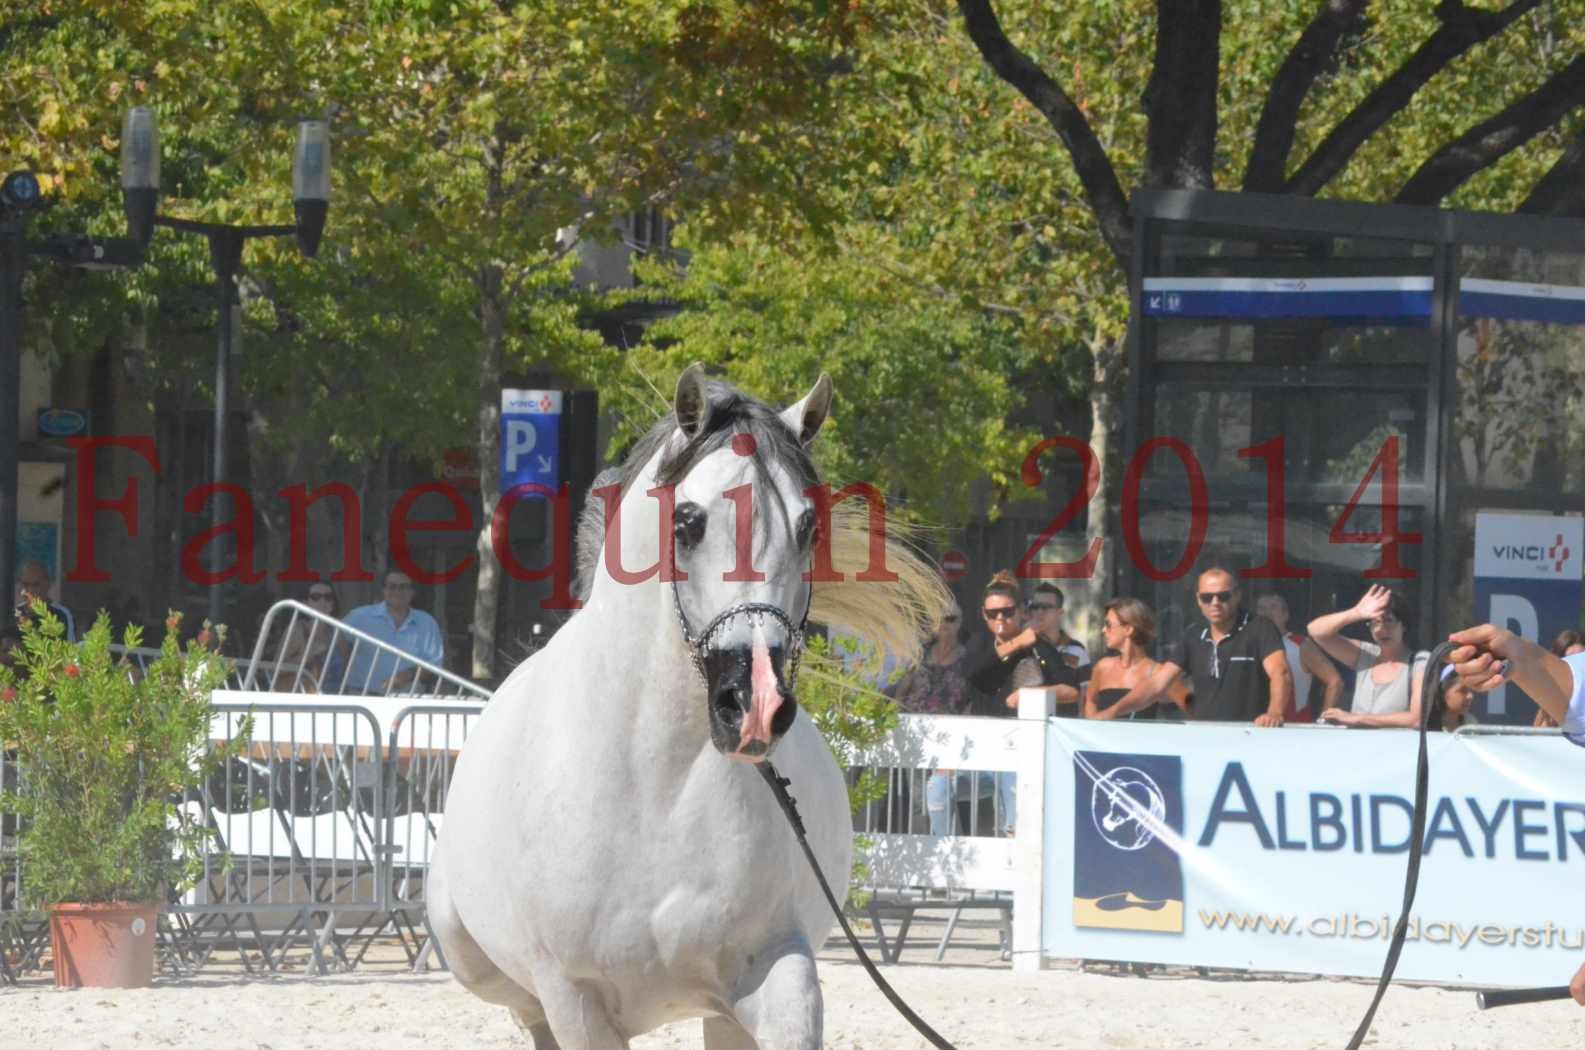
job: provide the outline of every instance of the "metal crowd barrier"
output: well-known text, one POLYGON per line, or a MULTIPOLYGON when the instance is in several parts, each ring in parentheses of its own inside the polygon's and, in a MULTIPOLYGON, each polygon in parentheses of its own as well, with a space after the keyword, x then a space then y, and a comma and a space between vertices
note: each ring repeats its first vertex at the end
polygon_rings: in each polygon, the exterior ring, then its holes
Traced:
MULTIPOLYGON (((17 816, 0 813, 0 984, 14 983, 19 973, 36 967, 48 937, 47 926, 41 915, 24 910, 21 903, 23 869, 17 846, 17 816)), ((15 753, 0 747, 0 790, 16 791, 20 785, 20 772, 15 753)))
POLYGON ((444 705, 414 705, 399 711, 392 723, 387 748, 392 777, 387 814, 387 841, 393 845, 386 884, 390 892, 385 906, 388 919, 415 970, 424 969, 435 945, 428 929, 424 886, 443 819, 444 805, 458 753, 484 705, 452 702, 444 705))
POLYGON ((364 934, 383 925, 386 849, 382 816, 386 810, 384 735, 372 711, 352 704, 291 705, 218 703, 212 707, 211 738, 217 745, 233 742, 245 718, 253 718, 251 742, 208 783, 189 790, 184 805, 213 831, 197 886, 167 910, 175 925, 167 958, 180 970, 200 966, 218 946, 234 947, 248 971, 278 969, 293 946, 307 946, 313 972, 353 968, 372 937, 364 934))
MULTIPOLYGON (((257 701, 219 700, 211 706, 214 742, 230 742, 246 714, 255 718, 251 745, 210 783, 188 786, 182 805, 213 832, 197 887, 170 905, 160 918, 160 953, 166 968, 190 973, 219 948, 234 949, 249 972, 279 970, 295 947, 308 947, 312 972, 357 966, 375 938, 391 932, 414 963, 425 947, 422 889, 457 751, 490 691, 294 601, 282 601, 268 610, 250 658, 231 665, 223 690, 262 693, 257 701), (376 671, 382 678, 405 672, 405 680, 386 697, 352 700, 376 692, 376 671), (325 696, 322 702, 268 698, 271 693, 325 696), (402 703, 432 699, 443 701, 430 707, 402 703)), ((23 907, 23 866, 16 847, 15 818, 6 817, 0 841, 0 982, 36 966, 49 941, 44 917, 23 907)), ((112 646, 140 675, 161 655, 157 648, 112 646)), ((20 781, 16 755, 0 753, 0 773, 9 789, 20 781)))
POLYGON ((299 602, 290 600, 275 603, 265 615, 250 659, 238 669, 239 689, 264 691, 352 696, 379 695, 419 698, 446 697, 486 700, 491 691, 465 678, 415 658, 400 649, 299 602), (406 681, 387 689, 385 679, 406 675, 406 681))
POLYGON ((1563 730, 1558 727, 1542 727, 1489 724, 1465 724, 1452 731, 1455 737, 1495 736, 1563 736, 1563 730))
MULTIPOLYGON (((415 698, 448 697, 487 700, 491 691, 467 679, 422 660, 297 601, 285 600, 275 603, 266 614, 250 656, 230 663, 225 688, 266 692, 352 696, 383 695, 415 698), (382 679, 401 673, 411 675, 394 689, 381 690, 382 679)), ((159 648, 130 647, 117 643, 109 647, 143 674, 160 655, 159 648)))
MULTIPOLYGON (((396 938, 411 964, 424 965, 429 941, 422 892, 457 755, 483 703, 456 701, 417 706, 386 699, 347 703, 262 699, 256 703, 218 702, 212 705, 211 741, 217 748, 234 742, 246 718, 253 720, 250 741, 206 783, 188 786, 180 804, 211 831, 197 885, 168 903, 160 919, 159 955, 166 970, 188 975, 208 962, 216 951, 234 952, 249 973, 276 972, 301 964, 312 974, 355 968, 380 937, 396 938)), ((25 908, 21 892, 24 869, 15 847, 14 820, 6 817, 0 860, 0 981, 37 967, 49 941, 43 914, 25 908)), ((21 775, 15 755, 3 754, 0 769, 9 788, 21 775)))

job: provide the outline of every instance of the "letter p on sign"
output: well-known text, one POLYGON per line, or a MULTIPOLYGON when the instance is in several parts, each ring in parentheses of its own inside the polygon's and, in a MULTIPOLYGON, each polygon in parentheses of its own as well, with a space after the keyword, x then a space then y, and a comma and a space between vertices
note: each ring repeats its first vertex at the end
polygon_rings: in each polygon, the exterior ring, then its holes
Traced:
POLYGON ((519 459, 531 453, 535 449, 537 430, 530 421, 522 419, 510 419, 506 421, 504 454, 507 474, 515 474, 519 469, 519 459))

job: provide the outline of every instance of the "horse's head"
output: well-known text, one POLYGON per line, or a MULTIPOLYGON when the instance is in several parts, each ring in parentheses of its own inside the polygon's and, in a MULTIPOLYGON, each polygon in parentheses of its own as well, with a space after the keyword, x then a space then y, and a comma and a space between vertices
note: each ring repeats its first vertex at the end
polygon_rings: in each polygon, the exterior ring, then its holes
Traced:
POLYGON ((711 739, 722 754, 750 761, 763 761, 793 722, 797 707, 793 689, 811 597, 811 583, 805 579, 818 524, 810 490, 819 481, 806 449, 827 417, 832 395, 831 381, 823 374, 805 398, 780 414, 725 384, 708 378, 697 364, 680 377, 674 406, 678 432, 671 452, 663 458, 657 482, 674 485, 673 551, 677 578, 673 586, 677 614, 705 687, 711 739))

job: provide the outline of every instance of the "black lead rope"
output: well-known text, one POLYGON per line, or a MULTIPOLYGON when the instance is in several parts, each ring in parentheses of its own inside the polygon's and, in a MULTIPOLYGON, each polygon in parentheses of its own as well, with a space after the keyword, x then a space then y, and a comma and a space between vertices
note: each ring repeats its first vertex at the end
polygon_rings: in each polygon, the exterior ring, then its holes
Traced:
POLYGON ((794 831, 797 840, 827 900, 849 941, 872 980, 892 1004, 926 1040, 939 1050, 957 1050, 954 1046, 941 1036, 910 1008, 881 975, 856 937, 830 887, 806 838, 805 829, 796 808, 795 801, 787 790, 790 780, 779 775, 771 763, 767 761, 757 764, 758 771, 770 787, 794 831))
POLYGON ((1422 859, 1429 776, 1427 733, 1432 711, 1436 706, 1434 692, 1440 684, 1440 673, 1443 660, 1455 647, 1452 643, 1444 642, 1435 648, 1428 659, 1422 680, 1418 754, 1413 814, 1403 902, 1374 997, 1347 1046, 1347 1050, 1358 1050, 1369 1031, 1378 1007, 1391 981, 1405 941, 1410 914, 1416 893, 1422 859))

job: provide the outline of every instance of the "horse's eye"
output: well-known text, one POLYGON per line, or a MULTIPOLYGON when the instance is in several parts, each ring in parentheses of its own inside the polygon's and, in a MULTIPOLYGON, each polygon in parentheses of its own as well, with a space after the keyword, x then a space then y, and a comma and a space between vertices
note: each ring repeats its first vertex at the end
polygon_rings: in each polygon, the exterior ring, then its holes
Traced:
POLYGON ((796 525, 795 535, 797 543, 800 549, 807 549, 816 535, 816 519, 812 510, 805 510, 800 516, 796 525))
POLYGON ((674 535, 677 541, 686 548, 690 548, 698 544, 703 537, 707 523, 707 513, 698 503, 686 502, 675 508, 674 523, 674 535))

